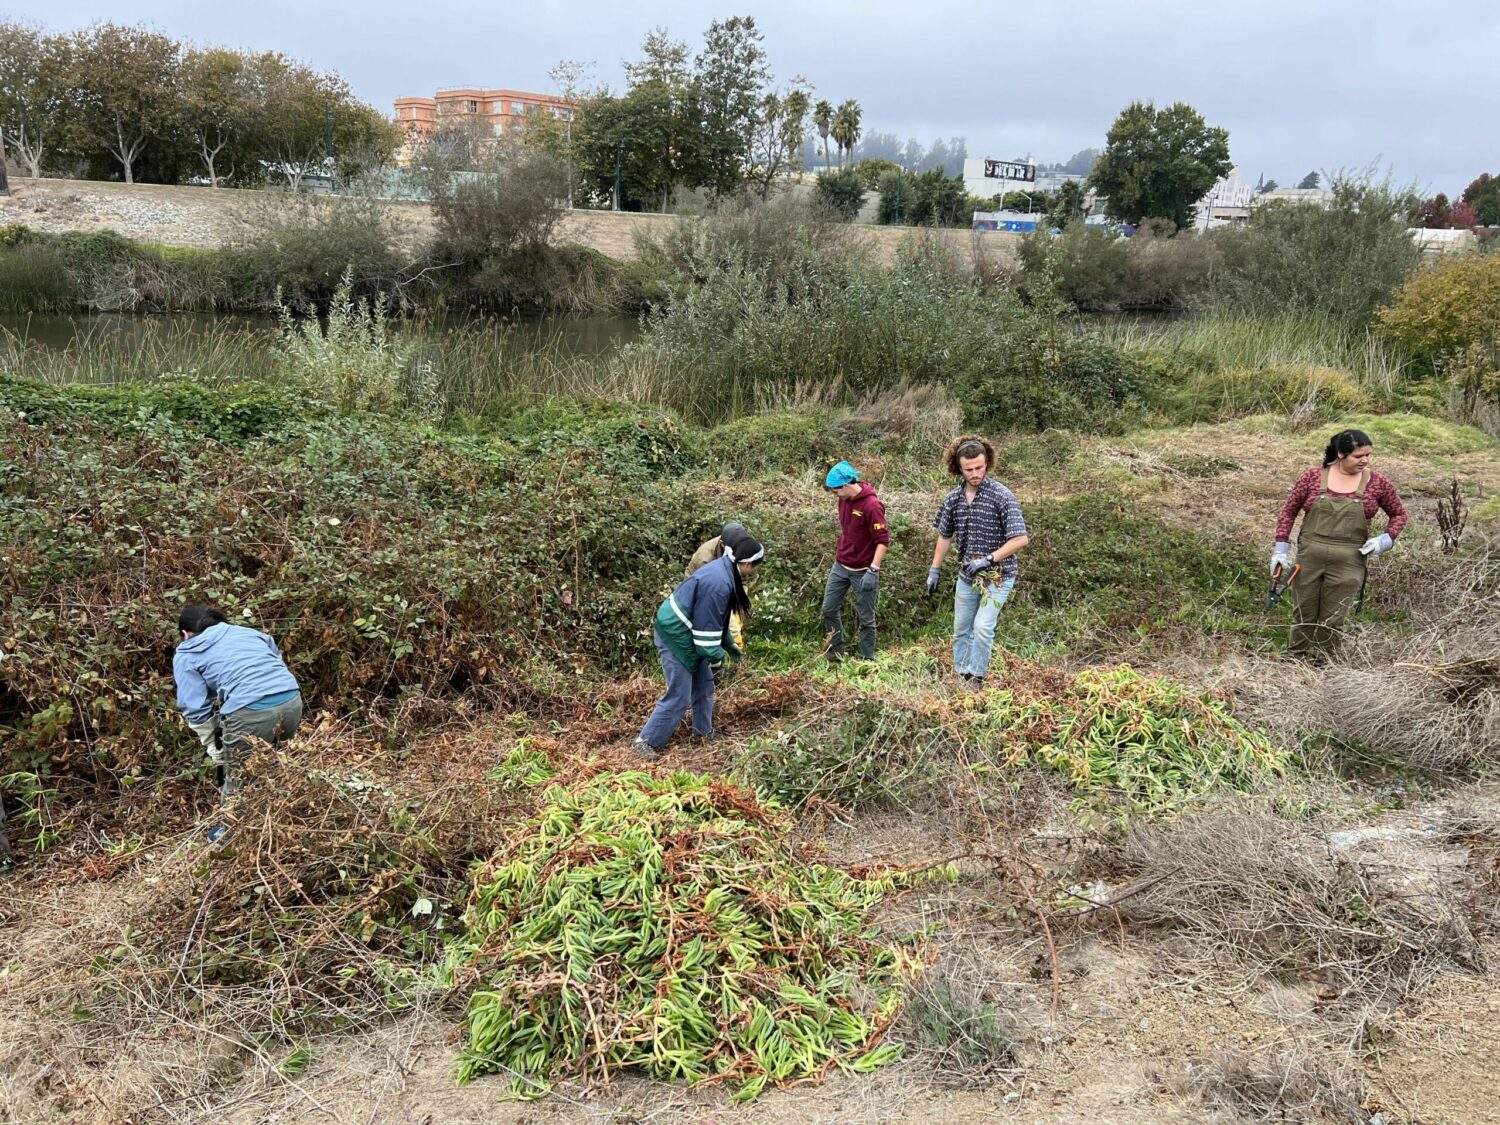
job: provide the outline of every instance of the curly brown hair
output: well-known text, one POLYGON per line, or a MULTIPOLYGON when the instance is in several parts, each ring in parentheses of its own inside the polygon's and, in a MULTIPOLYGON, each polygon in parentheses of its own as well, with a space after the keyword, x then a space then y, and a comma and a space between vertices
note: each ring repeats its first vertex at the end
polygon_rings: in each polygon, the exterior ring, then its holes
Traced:
POLYGON ((945 464, 950 475, 959 476, 963 474, 960 465, 960 450, 964 458, 972 458, 982 452, 985 457, 987 471, 993 469, 996 461, 996 450, 992 443, 986 438, 976 435, 963 435, 954 439, 947 448, 945 455, 945 464))

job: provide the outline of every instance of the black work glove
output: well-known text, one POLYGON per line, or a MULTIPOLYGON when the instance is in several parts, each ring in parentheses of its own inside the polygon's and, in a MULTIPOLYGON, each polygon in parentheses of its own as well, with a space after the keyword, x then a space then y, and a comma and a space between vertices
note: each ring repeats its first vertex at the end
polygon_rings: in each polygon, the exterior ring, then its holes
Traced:
POLYGON ((961 569, 961 574, 964 579, 971 583, 982 573, 995 567, 996 564, 991 556, 981 556, 965 563, 961 569))
POLYGON ((860 587, 862 591, 872 593, 878 591, 879 575, 879 571, 873 568, 869 568, 861 580, 860 587))

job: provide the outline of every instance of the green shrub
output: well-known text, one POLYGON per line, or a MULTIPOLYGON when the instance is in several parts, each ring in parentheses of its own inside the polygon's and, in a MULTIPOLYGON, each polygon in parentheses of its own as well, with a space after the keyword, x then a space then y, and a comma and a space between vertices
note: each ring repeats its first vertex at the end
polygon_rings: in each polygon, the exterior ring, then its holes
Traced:
MULTIPOLYGON (((489 255, 481 261, 443 275, 437 290, 444 305, 508 312, 514 309, 561 310, 584 313, 616 308, 626 299, 625 278, 618 263, 588 247, 529 244, 489 255)), ((436 247, 432 252, 436 261, 445 261, 443 247, 436 247)), ((646 301, 644 294, 631 298, 638 303, 646 301)), ((637 271, 637 285, 642 275, 637 271)))
POLYGON ((1054 292, 1080 310, 1098 311, 1117 307, 1123 297, 1129 265, 1128 241, 1111 231, 1076 223, 1070 225, 1059 237, 1040 230, 1024 237, 1018 251, 1024 288, 1034 299, 1054 292))
POLYGON ((674 479, 704 466, 704 439, 669 411, 626 403, 553 399, 536 405, 499 404, 488 413, 487 421, 496 434, 511 441, 521 451, 557 462, 577 463, 580 450, 591 454, 595 470, 613 475, 674 479))
POLYGON ((1149 237, 1139 230, 1128 242, 1128 269, 1122 284, 1121 308, 1160 311, 1188 309, 1205 302, 1211 293, 1218 274, 1223 269, 1223 254, 1220 244, 1213 239, 1191 232, 1180 232, 1171 238, 1149 237))
POLYGON ((950 178, 941 166, 918 174, 904 171, 889 171, 881 175, 878 182, 880 196, 877 212, 878 223, 916 226, 969 226, 972 213, 966 210, 969 200, 961 177, 950 178))
POLYGON ((786 411, 746 416, 716 427, 706 434, 704 441, 712 465, 722 474, 730 476, 751 476, 770 472, 794 474, 813 466, 827 465, 838 459, 839 443, 830 430, 830 419, 824 414, 786 411))
POLYGON ((856 218, 865 201, 866 187, 862 176, 854 168, 841 171, 826 173, 818 177, 815 189, 815 197, 844 221, 851 222, 856 218))
POLYGON ((270 196, 250 215, 247 233, 223 252, 223 268, 232 288, 234 308, 274 311, 279 302, 301 313, 326 306, 348 272, 355 297, 369 300, 388 290, 404 265, 397 251, 397 233, 382 203, 365 199, 321 199, 304 195, 270 196))
POLYGON ((859 178, 864 187, 870 191, 876 190, 882 177, 890 173, 904 171, 899 164, 884 158, 870 158, 861 161, 851 169, 859 178))
POLYGON ((627 350, 627 358, 674 364, 703 392, 702 418, 743 412, 795 388, 818 388, 826 401, 846 401, 897 386, 946 385, 958 395, 968 423, 994 429, 1064 427, 1080 429, 1113 428, 1149 392, 1141 369, 1123 350, 1077 338, 1052 316, 1026 307, 1010 289, 986 290, 922 253, 904 258, 893 271, 825 257, 821 250, 807 246, 772 265, 754 265, 744 256, 705 264, 699 282, 676 297, 670 307, 647 318, 641 339, 627 350))
POLYGON ((999 433, 1060 428, 1089 432, 1119 432, 1142 414, 1158 393, 1148 369, 1126 350, 1094 339, 1071 337, 1038 316, 1020 321, 1000 342, 990 364, 976 365, 957 387, 968 427, 999 433))
POLYGON ((1383 184, 1347 179, 1334 184, 1334 200, 1330 209, 1280 202, 1254 209, 1245 228, 1214 234, 1226 256, 1220 294, 1239 311, 1283 315, 1288 312, 1324 313, 1342 324, 1364 327, 1393 296, 1420 261, 1421 253, 1407 231, 1408 195, 1383 184))
POLYGON ((1476 345, 1493 344, 1500 336, 1500 254, 1450 256, 1413 274, 1404 284, 1391 305, 1380 310, 1378 318, 1381 334, 1431 361, 1453 355, 1476 345))
POLYGON ((284 369, 292 384, 312 397, 322 399, 346 414, 389 411, 404 407, 422 415, 437 411, 437 388, 427 379, 418 380, 424 385, 409 388, 410 344, 396 336, 388 321, 385 297, 360 302, 352 296, 352 271, 347 270, 330 300, 326 321, 298 320, 287 305, 278 305, 279 347, 284 369))

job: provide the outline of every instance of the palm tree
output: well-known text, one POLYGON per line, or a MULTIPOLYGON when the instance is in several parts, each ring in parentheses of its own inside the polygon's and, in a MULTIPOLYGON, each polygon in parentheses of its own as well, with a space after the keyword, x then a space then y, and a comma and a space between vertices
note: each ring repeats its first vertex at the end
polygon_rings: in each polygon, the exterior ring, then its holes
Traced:
POLYGON ((820 99, 815 105, 812 116, 812 120, 823 142, 823 153, 825 160, 825 172, 828 166, 828 143, 833 115, 833 106, 825 99, 820 99))
POLYGON ((855 99, 845 99, 835 112, 831 127, 831 132, 840 149, 842 166, 842 153, 848 151, 852 165, 854 151, 861 134, 861 124, 862 110, 855 99))

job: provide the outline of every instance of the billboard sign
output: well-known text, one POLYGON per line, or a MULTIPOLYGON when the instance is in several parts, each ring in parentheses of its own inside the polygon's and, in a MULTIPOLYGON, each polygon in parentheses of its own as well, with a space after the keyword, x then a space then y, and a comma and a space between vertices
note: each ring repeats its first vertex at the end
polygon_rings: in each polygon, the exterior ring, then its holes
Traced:
POLYGON ((986 158, 984 162, 984 177, 1032 183, 1036 178, 1036 167, 1034 163, 996 160, 986 158))

